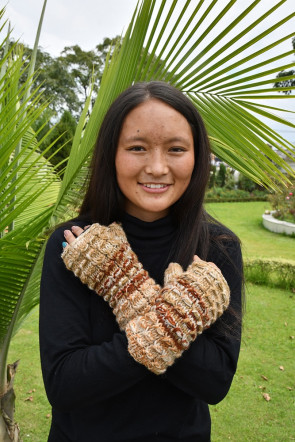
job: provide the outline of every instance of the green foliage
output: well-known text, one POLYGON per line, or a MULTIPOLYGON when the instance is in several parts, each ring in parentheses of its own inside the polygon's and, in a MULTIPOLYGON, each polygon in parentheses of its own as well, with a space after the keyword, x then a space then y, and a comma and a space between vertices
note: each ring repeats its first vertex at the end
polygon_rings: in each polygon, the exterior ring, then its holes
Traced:
POLYGON ((208 185, 208 188, 211 189, 215 186, 216 180, 216 166, 211 164, 210 177, 208 185))
POLYGON ((277 192, 269 195, 268 199, 274 211, 275 212, 271 214, 277 219, 293 223, 295 223, 295 185, 293 185, 283 188, 281 192, 277 192))
MULTIPOLYGON (((290 69, 292 70, 284 70, 280 72, 277 76, 277 78, 281 81, 277 81, 274 85, 275 88, 285 88, 287 89, 282 92, 286 94, 291 94, 292 90, 293 89, 291 88, 295 86, 295 77, 294 79, 295 73, 295 69, 290 69)), ((292 41, 292 45, 295 52, 295 37, 293 37, 292 41)))
MULTIPOLYGON (((55 166, 61 177, 62 177, 71 148, 71 143, 73 139, 76 130, 77 124, 75 119, 69 111, 65 110, 61 116, 60 120, 53 128, 50 134, 46 139, 41 145, 40 147, 43 152, 45 150, 44 156, 55 166), (50 146, 50 147, 47 151, 46 149, 50 146), (54 156, 51 155, 55 152, 54 156)), ((51 127, 49 123, 45 125, 44 130, 47 130, 51 127)), ((41 140, 43 136, 43 131, 39 134, 39 139, 41 140)), ((40 123, 41 119, 36 122, 36 130, 40 123)))
MULTIPOLYGON (((91 91, 96 88, 93 82, 78 123, 65 173, 61 185, 58 177, 43 155, 38 154, 40 143, 31 129, 32 124, 39 118, 44 108, 36 86, 34 95, 27 99, 24 91, 31 82, 24 83, 24 89, 18 87, 20 78, 14 75, 23 66, 21 56, 12 57, 4 79, 0 83, 1 107, 1 146, 0 165, 1 172, 0 229, 4 235, 0 244, 0 259, 1 309, 6 314, 0 316, 1 342, 5 341, 5 352, 8 347, 10 338, 39 299, 39 283, 45 239, 44 231, 71 216, 74 208, 79 206, 93 148, 103 118, 110 105, 118 95, 135 81, 166 80, 189 96, 199 110, 208 130, 214 154, 224 162, 259 183, 271 188, 277 187, 277 183, 289 181, 279 167, 294 176, 294 171, 268 144, 295 157, 294 146, 260 120, 262 116, 294 129, 295 125, 275 115, 265 103, 273 97, 273 89, 268 87, 275 82, 267 67, 273 60, 270 52, 289 36, 265 45, 263 38, 274 30, 274 26, 262 31, 259 25, 279 9, 281 1, 270 8, 266 2, 264 8, 252 21, 248 15, 254 11, 258 2, 253 2, 232 20, 231 9, 235 2, 229 2, 215 18, 211 14, 212 4, 208 3, 201 18, 199 13, 203 2, 187 1, 179 11, 177 2, 140 0, 123 39, 116 46, 112 54, 108 53, 96 100, 92 104, 91 91), (224 25, 216 36, 216 26, 224 25), (246 18, 248 26, 240 28, 246 18), (11 231, 7 233, 7 227, 11 225, 11 231), (260 49, 255 49, 258 41, 260 49)), ((73 77, 67 75, 63 65, 52 63, 49 79, 60 79, 60 87, 66 90, 73 77)), ((282 17, 276 27, 288 22, 295 14, 282 17)), ((73 65, 67 64, 66 69, 69 74, 73 71, 73 65)), ((285 54, 275 56, 276 60, 283 59, 285 54)), ((60 103, 57 108, 64 109, 64 103, 60 103)), ((6 365, 1 364, 3 373, 6 365)), ((7 58, 0 63, 6 63, 7 58)))
POLYGON ((226 179, 226 167, 224 163, 220 163, 219 168, 216 179, 216 186, 219 187, 224 187, 226 179))
POLYGON ((238 183, 238 188, 249 192, 253 192, 258 187, 256 183, 248 177, 240 173, 238 183))
POLYGON ((208 189, 206 193, 206 197, 205 198, 206 202, 214 202, 237 201, 267 201, 267 191, 256 190, 250 193, 248 191, 240 189, 232 189, 234 188, 229 189, 226 187, 220 188, 222 187, 213 187, 215 188, 208 189))
POLYGON ((257 284, 261 284, 266 285, 272 287, 276 287, 287 290, 292 290, 295 294, 295 262, 290 260, 290 262, 282 260, 279 261, 274 259, 273 260, 267 259, 249 259, 245 261, 245 277, 247 281, 257 284))

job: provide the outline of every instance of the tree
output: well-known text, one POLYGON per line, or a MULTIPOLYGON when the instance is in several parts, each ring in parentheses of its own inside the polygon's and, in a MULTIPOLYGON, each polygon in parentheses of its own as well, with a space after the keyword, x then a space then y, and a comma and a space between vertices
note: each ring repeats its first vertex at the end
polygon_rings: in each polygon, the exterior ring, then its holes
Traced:
MULTIPOLYGON (((282 80, 275 83, 274 86, 276 88, 284 88, 288 89, 286 90, 281 91, 286 94, 291 94, 292 90, 290 88, 295 86, 295 71, 294 69, 286 71, 286 70, 281 71, 277 76, 277 78, 283 79, 282 80)), ((295 52, 295 37, 293 37, 292 41, 292 45, 295 52)))
POLYGON ((113 47, 120 42, 120 37, 118 36, 113 39, 105 38, 102 43, 97 45, 95 49, 90 51, 83 51, 78 44, 70 47, 65 47, 61 54, 58 58, 58 62, 67 69, 67 73, 73 78, 75 86, 75 92, 77 97, 80 97, 79 105, 81 112, 89 92, 90 85, 93 81, 93 92, 92 97, 93 103, 99 87, 105 64, 106 59, 109 53, 112 54, 113 47))
MULTIPOLYGON (((36 264, 36 256, 40 253, 41 245, 39 238, 42 222, 44 228, 49 220, 50 212, 47 208, 56 200, 60 182, 58 176, 43 155, 37 152, 40 146, 32 129, 32 125, 40 116, 47 106, 41 101, 36 90, 32 92, 32 86, 36 48, 32 53, 31 63, 28 67, 28 80, 21 84, 21 79, 23 67, 23 54, 21 46, 15 45, 9 46, 9 32, 3 43, 4 49, 0 64, 0 216, 0 269, 1 291, 0 348, 0 440, 4 442, 13 441, 19 441, 19 427, 14 421, 14 405, 15 397, 13 387, 15 373, 18 365, 18 361, 7 365, 7 357, 10 340, 15 326, 24 294, 25 280, 19 274, 20 279, 15 277, 19 270, 23 271, 24 259, 31 269, 26 275, 30 274, 31 284, 34 279, 33 275, 36 264), (12 265, 15 273, 7 277, 6 271, 12 265), (38 227, 34 235, 32 226, 43 217, 41 224, 37 222, 38 227), (16 287, 22 279, 23 287, 16 287), (14 296, 15 289, 19 295, 14 296)), ((36 38, 38 42, 40 29, 45 7, 45 1, 36 38)), ((4 9, 0 9, 0 19, 2 20, 4 9)))
MULTIPOLYGON (((60 175, 62 177, 71 148, 71 143, 74 136, 77 125, 76 120, 68 110, 65 110, 62 115, 59 121, 53 128, 50 134, 40 146, 41 151, 45 150, 44 157, 49 159, 52 165, 56 166, 56 170, 60 175)), ((40 132, 40 141, 43 137, 42 131, 40 132)), ((41 122, 37 121, 36 129, 41 122)), ((47 124, 44 128, 48 133, 47 124)))
POLYGON ((216 183, 217 187, 224 187, 226 178, 226 167, 224 163, 220 163, 219 168, 216 179, 216 183))
MULTIPOLYGON (((179 12, 176 2, 140 0, 126 33, 120 44, 116 45, 111 59, 107 59, 95 102, 90 112, 92 96, 88 96, 76 130, 64 176, 57 194, 55 185, 60 183, 42 155, 37 158, 44 161, 31 180, 31 141, 36 152, 38 146, 30 129, 34 115, 40 115, 33 105, 21 125, 17 125, 12 115, 20 115, 20 111, 7 113, 9 100, 2 95, 1 103, 5 110, 1 115, 4 120, 0 124, 7 143, 0 143, 1 193, 0 202, 4 208, 1 214, 0 230, 5 232, 0 240, 0 279, 1 291, 0 342, 1 370, 0 387, 3 389, 7 355, 10 339, 39 299, 39 282, 47 231, 63 220, 72 216, 83 196, 81 192, 87 176, 87 169, 97 134, 106 111, 117 96, 135 81, 163 80, 168 81, 189 96, 204 119, 215 155, 229 165, 255 181, 270 188, 276 188, 278 182, 286 184, 290 181, 279 168, 279 165, 294 178, 294 171, 267 143, 295 158, 295 147, 259 119, 261 115, 295 129, 295 125, 280 118, 270 112, 265 102, 273 97, 274 91, 272 87, 261 87, 261 85, 272 85, 276 79, 270 77, 266 66, 271 60, 268 56, 263 62, 261 56, 280 43, 281 39, 269 45, 261 44, 260 49, 256 49, 256 41, 263 41, 266 31, 260 31, 260 23, 280 7, 281 1, 269 9, 265 1, 261 16, 255 14, 255 21, 238 31, 228 39, 229 35, 258 4, 256 0, 232 21, 227 21, 221 32, 216 32, 216 27, 229 11, 235 2, 229 2, 214 19, 210 16, 212 5, 208 4, 202 17, 208 17, 209 23, 205 27, 202 19, 194 21, 203 3, 187 0, 179 12), (23 165, 21 178, 24 182, 6 181, 7 173, 3 171, 14 150, 16 135, 21 138, 22 131, 27 134, 23 147, 27 160, 23 165), (8 233, 6 228, 15 219, 14 227, 8 233), (9 203, 13 194, 17 198, 16 203, 9 203), (14 123, 9 126, 9 114, 14 123), (257 74, 257 62, 261 68, 257 74), (26 192, 28 184, 31 193, 26 192), (239 41, 246 36, 246 41, 239 41), (251 37, 255 30, 257 35, 251 37), (155 12, 155 4, 159 7, 155 12)), ((292 18, 295 13, 282 17, 278 25, 292 18)), ((17 176, 16 168, 13 176, 17 176)))

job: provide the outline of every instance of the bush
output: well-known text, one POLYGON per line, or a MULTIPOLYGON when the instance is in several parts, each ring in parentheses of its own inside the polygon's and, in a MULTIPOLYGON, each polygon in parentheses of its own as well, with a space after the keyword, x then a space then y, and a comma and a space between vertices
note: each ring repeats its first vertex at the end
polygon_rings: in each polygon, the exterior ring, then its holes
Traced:
POLYGON ((219 187, 224 187, 226 179, 226 167, 224 163, 220 163, 219 168, 216 179, 216 185, 219 187))
POLYGON ((207 190, 205 198, 207 202, 214 202, 237 201, 259 201, 267 199, 267 195, 266 191, 259 191, 257 190, 250 194, 250 193, 244 190, 238 189, 227 189, 226 187, 220 188, 222 187, 216 187, 207 190))
POLYGON ((215 165, 211 165, 210 175, 209 184, 209 188, 213 188, 215 186, 216 176, 216 167, 215 165))
POLYGON ((240 174, 238 184, 238 188, 249 192, 253 192, 257 187, 257 184, 254 182, 249 178, 242 174, 240 174))
POLYGON ((281 288, 295 292, 295 261, 282 261, 266 259, 252 259, 245 261, 245 279, 249 282, 257 284, 267 285, 273 287, 281 288))
POLYGON ((269 195, 268 199, 274 211, 273 216, 278 219, 289 222, 295 223, 295 186, 294 184, 286 188, 280 193, 276 193, 269 195))

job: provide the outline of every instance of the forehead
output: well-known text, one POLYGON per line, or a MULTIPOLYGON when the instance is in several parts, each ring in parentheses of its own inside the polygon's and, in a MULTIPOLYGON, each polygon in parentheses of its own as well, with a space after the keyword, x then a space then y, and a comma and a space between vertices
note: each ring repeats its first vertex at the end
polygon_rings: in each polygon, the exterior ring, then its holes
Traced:
POLYGON ((121 133, 122 136, 129 134, 131 132, 142 133, 150 133, 158 136, 168 133, 183 133, 183 135, 192 136, 192 131, 189 123, 183 115, 171 106, 157 99, 150 99, 137 106, 128 113, 123 122, 121 133))

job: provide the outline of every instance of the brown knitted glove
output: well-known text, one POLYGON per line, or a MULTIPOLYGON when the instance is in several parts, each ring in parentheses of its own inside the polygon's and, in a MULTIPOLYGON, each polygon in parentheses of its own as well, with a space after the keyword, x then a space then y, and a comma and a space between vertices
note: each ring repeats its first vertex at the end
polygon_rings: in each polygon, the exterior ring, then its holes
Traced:
POLYGON ((126 325, 126 333, 128 340, 128 349, 133 358, 156 374, 164 373, 168 367, 183 353, 196 338, 200 334, 217 320, 229 305, 230 293, 229 288, 220 270, 213 264, 198 259, 189 266, 185 273, 178 264, 171 263, 165 273, 165 285, 156 301, 154 310, 136 317, 126 325))
POLYGON ((67 268, 72 271, 85 284, 108 302, 113 310, 120 328, 123 330, 128 322, 140 314, 144 314, 149 311, 161 289, 143 268, 136 255, 132 250, 120 225, 114 223, 109 226, 102 226, 96 223, 76 238, 74 242, 67 246, 62 254, 62 258, 67 268))

